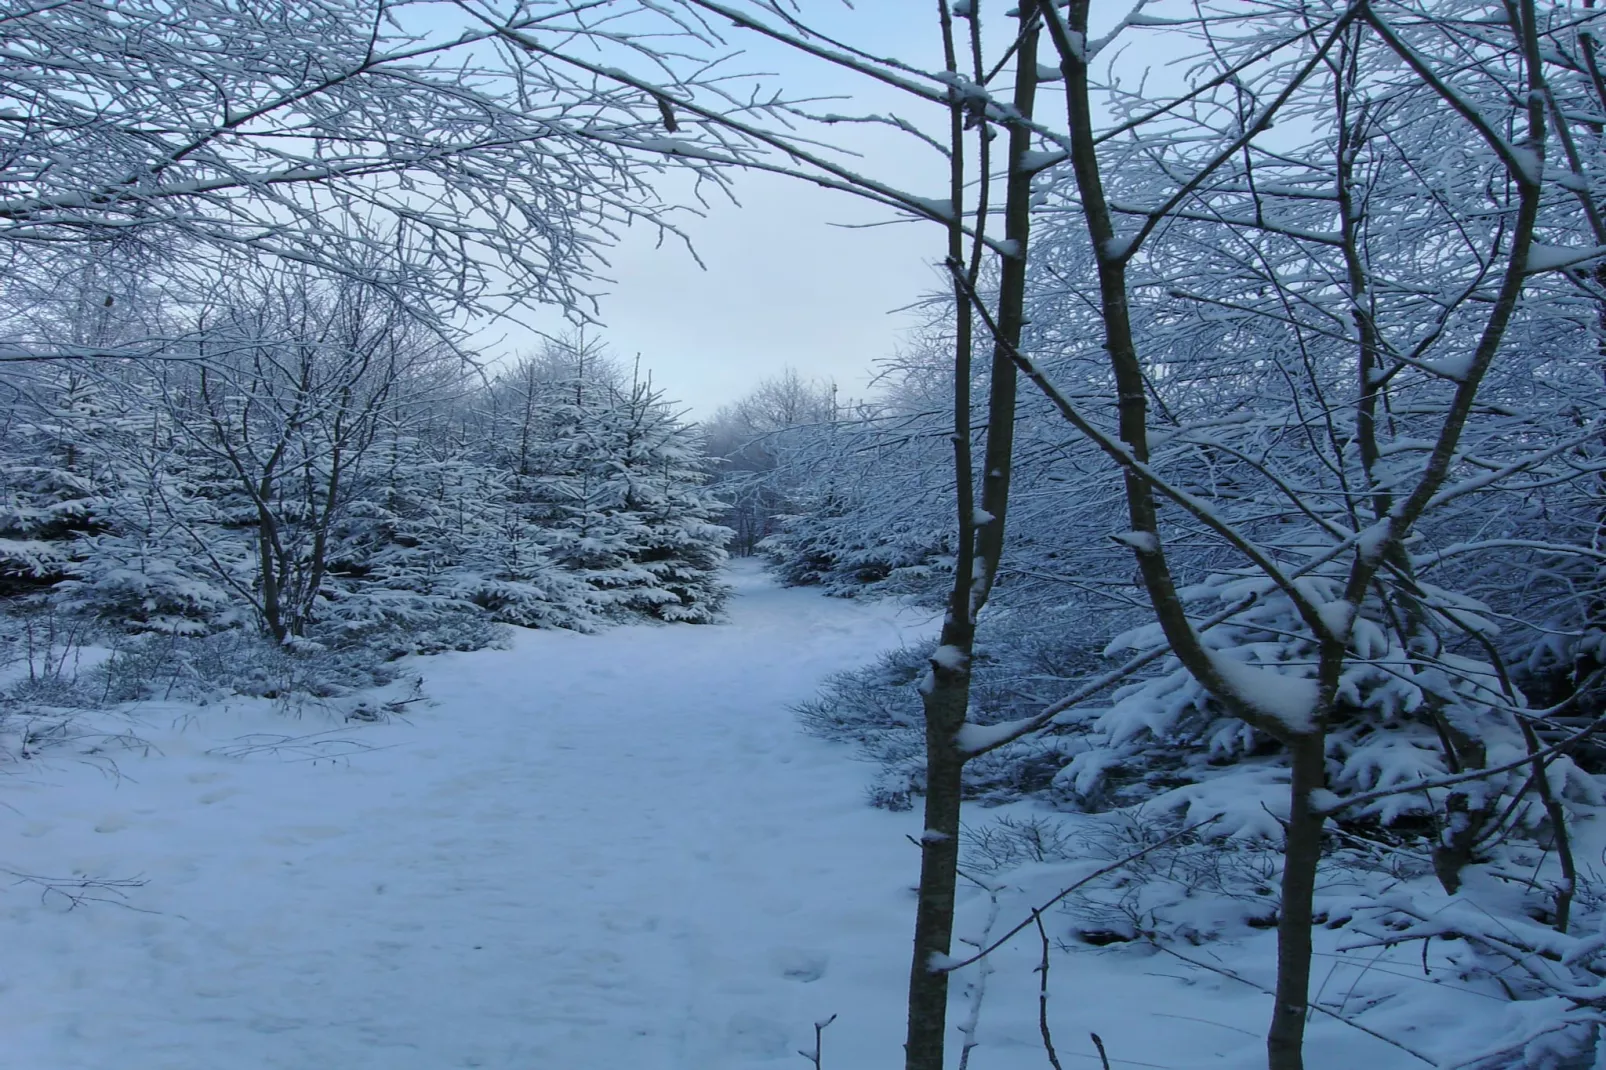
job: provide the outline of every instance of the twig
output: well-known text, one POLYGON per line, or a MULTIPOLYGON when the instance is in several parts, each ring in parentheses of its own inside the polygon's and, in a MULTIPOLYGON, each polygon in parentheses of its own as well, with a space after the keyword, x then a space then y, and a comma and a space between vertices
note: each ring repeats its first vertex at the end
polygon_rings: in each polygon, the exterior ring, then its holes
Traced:
POLYGON ((354 754, 390 749, 394 744, 375 746, 338 735, 340 728, 301 736, 292 736, 269 733, 255 733, 239 737, 228 744, 210 749, 207 753, 231 759, 241 759, 260 754, 270 754, 288 761, 346 760, 354 754))
POLYGON ((95 878, 83 876, 61 877, 48 877, 0 868, 0 873, 13 878, 15 884, 31 884, 40 887, 41 903, 49 904, 54 896, 66 900, 68 912, 86 903, 103 903, 142 913, 155 914, 159 912, 135 906, 128 902, 124 889, 142 888, 148 881, 141 878, 95 878), (94 892, 105 892, 109 895, 98 895, 94 892))
POLYGON ((1090 1033, 1090 1036, 1098 1052, 1103 1070, 1111 1070, 1109 1059, 1107 1055, 1103 1041, 1097 1033, 1090 1033))
POLYGON ((823 1046, 822 1042, 823 1030, 836 1019, 837 1014, 833 1013, 830 1017, 814 1022, 815 1044, 812 1052, 799 1049, 798 1054, 811 1061, 816 1070, 823 1070, 822 1055, 823 1046))
MULTIPOLYGON (((1053 1043, 1048 1018, 1048 976, 1050 964, 1050 945, 1047 933, 1042 921, 1040 910, 1033 910, 1032 917, 1040 936, 1042 952, 1041 958, 1037 971, 1040 977, 1039 992, 1039 1028, 1045 1050, 1053 1070, 1063 1070, 1053 1043)), ((1107 1070, 1108 1064, 1106 1059, 1105 1066, 1107 1070)), ((1102 1055, 1102 1044, 1100 1050, 1102 1055)))
MULTIPOLYGON (((1431 1067, 1437 1068, 1439 1064, 1432 1059, 1396 1040, 1378 1032, 1354 1020, 1312 1002, 1308 1009, 1323 1014, 1403 1051, 1431 1067)), ((1205 969, 1246 985, 1268 995, 1276 995, 1271 990, 1228 969, 1193 959, 1159 943, 1152 943, 1156 948, 1196 967, 1205 969)))
MULTIPOLYGON (((968 1070, 969 1060, 972 1051, 978 1044, 977 1035, 981 1010, 986 992, 987 980, 992 971, 990 960, 984 960, 979 965, 978 974, 971 987, 970 1009, 966 1020, 958 1028, 965 1038, 962 1046, 958 1070, 968 1070)), ((972 875, 961 871, 961 875, 982 887, 989 895, 990 903, 987 919, 981 934, 977 940, 967 942, 978 948, 985 946, 997 922, 1000 912, 999 892, 1001 887, 985 884, 972 875)))
POLYGON ((1184 828, 1136 852, 1097 870, 1069 886, 1033 910, 1032 914, 995 942, 971 957, 958 962, 943 965, 940 971, 950 973, 974 963, 987 956, 1033 924, 1033 919, 1042 911, 1046 910, 1085 885, 1194 832, 1220 819, 1220 814, 1206 820, 1184 828))

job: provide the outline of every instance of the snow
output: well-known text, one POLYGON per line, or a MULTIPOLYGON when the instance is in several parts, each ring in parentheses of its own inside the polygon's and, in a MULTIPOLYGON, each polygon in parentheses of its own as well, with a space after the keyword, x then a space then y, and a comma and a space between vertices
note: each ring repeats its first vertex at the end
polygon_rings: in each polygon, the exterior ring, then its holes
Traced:
POLYGON ((1347 639, 1356 617, 1356 607, 1353 603, 1342 600, 1320 602, 1316 609, 1323 624, 1334 636, 1347 639))
MULTIPOLYGON (((787 707, 811 694, 824 675, 931 632, 933 620, 891 602, 829 600, 737 568, 730 623, 706 626, 632 625, 597 635, 519 631, 512 649, 414 660, 432 705, 414 704, 405 722, 338 724, 309 707, 298 722, 261 700, 209 706, 150 705, 138 711, 151 752, 119 756, 120 778, 70 761, 19 763, 0 783, 0 866, 32 874, 141 878, 125 905, 89 902, 75 908, 29 884, 0 886, 0 981, 5 1009, 5 1068, 216 1070, 221 1051, 236 1070, 446 1070, 459 1067, 667 1070, 759 1070, 796 1065, 823 1021, 825 1066, 839 1070, 899 1065, 919 816, 866 806, 864 768, 843 748, 801 736, 787 707), (240 737, 275 733, 351 744, 250 752, 240 737)), ((1107 1037, 1113 1065, 1244 1070, 1261 1066, 1269 998, 1245 985, 1132 946, 1056 953, 1050 1013, 1066 1065, 1096 1065, 1087 1033, 1107 1037)), ((973 1067, 1038 1070, 1036 938, 1027 933, 990 957, 985 1001, 968 1002, 977 966, 956 973, 950 1022, 974 1026, 973 1067)), ((993 893, 962 884, 957 935, 962 942, 1015 925, 1054 883, 1047 876, 993 893)), ((1322 1017, 1311 1023, 1310 1070, 1418 1066, 1397 1050, 1322 1017)), ((1258 932, 1199 951, 1259 983, 1266 982, 1272 935, 1258 932)), ((1398 1031, 1456 1021, 1452 1008, 1417 1004, 1376 1025, 1398 1031)), ((1333 968, 1332 987, 1357 984, 1356 967, 1333 968)), ((1318 952, 1331 955, 1338 936, 1318 929, 1318 952)), ((974 952, 957 941, 953 962, 974 952)))
POLYGON ((1388 519, 1377 521, 1357 533, 1355 541, 1358 552, 1366 560, 1376 560, 1381 554, 1391 534, 1391 525, 1388 519))
POLYGON ((631 143, 645 150, 676 156, 720 162, 730 162, 730 154, 705 147, 684 139, 655 137, 635 138, 631 143))
POLYGON ((947 199, 925 198, 909 195, 905 199, 922 213, 931 219, 942 222, 951 222, 955 215, 955 210, 952 200, 947 199))
POLYGON ((1535 242, 1529 246, 1526 268, 1529 273, 1536 273, 1576 266, 1606 254, 1606 247, 1596 247, 1580 248, 1548 245, 1535 242))
POLYGON ((1542 157, 1528 146, 1507 143, 1506 147, 1514 169, 1518 171, 1522 179, 1533 185, 1541 184, 1543 174, 1542 157))
POLYGON ((1139 553, 1146 553, 1151 554, 1157 552, 1160 547, 1159 540, 1155 534, 1147 532, 1128 531, 1113 534, 1109 536, 1115 541, 1139 553))
POLYGON ((1117 261, 1124 259, 1131 254, 1137 234, 1118 234, 1102 242, 1101 253, 1106 260, 1117 261))
MULTIPOLYGON (((1431 361, 1423 362, 1423 367, 1447 379, 1458 382, 1464 381, 1473 369, 1477 351, 1470 350, 1465 352, 1431 361)), ((1393 452, 1400 452, 1398 448, 1393 452)))
POLYGON ((956 740, 959 750, 967 754, 975 754, 992 748, 1034 722, 1037 718, 1026 718, 1017 720, 985 725, 967 722, 960 727, 956 740))
POLYGON ((1315 728, 1314 715, 1319 696, 1316 682, 1311 679, 1235 661, 1229 657, 1213 653, 1211 659, 1213 666, 1244 702, 1296 732, 1306 732, 1315 728))
MULTIPOLYGON (((1022 156, 1021 167, 1023 171, 1033 173, 1048 169, 1068 159, 1069 155, 1065 150, 1056 149, 1054 150, 1035 150, 1029 151, 1022 156)), ((1055 70, 1057 76, 1059 72, 1055 70)))

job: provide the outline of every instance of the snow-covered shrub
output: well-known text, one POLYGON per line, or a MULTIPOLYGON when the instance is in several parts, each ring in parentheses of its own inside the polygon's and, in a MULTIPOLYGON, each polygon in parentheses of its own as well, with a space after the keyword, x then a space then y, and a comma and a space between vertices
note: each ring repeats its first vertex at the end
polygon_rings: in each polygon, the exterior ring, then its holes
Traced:
POLYGON ((943 432, 922 409, 931 400, 894 387, 895 376, 878 397, 832 414, 832 419, 788 428, 764 440, 772 465, 765 482, 776 509, 765 521, 772 533, 757 544, 758 551, 783 582, 793 585, 817 585, 833 596, 912 596, 927 602, 937 599, 951 574, 952 534, 950 479, 943 465, 951 449, 943 432))
POLYGON ((86 676, 100 660, 100 652, 92 647, 93 633, 87 622, 63 612, 38 596, 25 600, 14 600, 7 615, 0 616, 0 703, 14 708, 33 707, 81 708, 93 703, 93 690, 86 682, 86 676))
MULTIPOLYGON (((182 554, 180 546, 154 543, 145 533, 122 530, 83 539, 81 560, 70 569, 70 577, 55 585, 52 594, 61 607, 131 633, 199 635, 240 626, 252 620, 249 608, 241 605, 238 594, 196 565, 192 556, 182 554)), ((229 554, 226 540, 214 543, 214 554, 229 554)))
POLYGON ((818 513, 790 513, 774 518, 782 530, 763 539, 757 547, 776 573, 787 585, 820 586, 829 594, 842 597, 934 596, 949 573, 947 540, 913 523, 895 521, 872 537, 863 532, 864 516, 846 512, 832 514, 838 508, 826 503, 818 513))
POLYGON ((834 674, 823 682, 819 694, 796 707, 803 728, 821 738, 851 744, 879 767, 868 791, 872 804, 889 810, 907 810, 923 785, 924 751, 922 713, 913 686, 925 670, 934 643, 885 651, 869 666, 834 674))
MULTIPOLYGON (((1363 603, 1351 627, 1352 658, 1339 682, 1339 705, 1327 735, 1328 787, 1335 799, 1365 794, 1380 795, 1339 815, 1348 826, 1398 826, 1408 837, 1456 827, 1429 841, 1445 866, 1468 864, 1504 817, 1504 835, 1543 823, 1544 810, 1530 794, 1527 767, 1508 770, 1468 786, 1414 791, 1411 786, 1467 770, 1508 765, 1528 753, 1509 701, 1492 665, 1444 648, 1429 652, 1401 641, 1398 624, 1407 610, 1373 597, 1363 603)), ((1177 810, 1190 821, 1219 817, 1214 834, 1280 840, 1286 778, 1280 746, 1222 710, 1189 673, 1168 658, 1151 676, 1119 688, 1106 703, 1080 706, 1057 718, 1058 730, 1068 733, 1068 762, 1054 779, 1054 793, 1063 803, 1094 810, 1145 805, 1152 810, 1177 810)), ((1218 658, 1299 678, 1315 662, 1314 646, 1289 602, 1266 579, 1217 575, 1184 594, 1198 604, 1201 616, 1244 604, 1202 638, 1218 658)), ((1496 631, 1477 602, 1419 583, 1422 632, 1451 630, 1444 618, 1453 616, 1456 626, 1496 631)), ((1598 805, 1601 789, 1563 754, 1550 760, 1547 774, 1556 793, 1565 800, 1598 805)), ((1111 654, 1141 651, 1163 641, 1155 625, 1129 631, 1110 644, 1111 654)), ((1303 581, 1314 597, 1337 605, 1337 581, 1317 572, 1303 581)))
MULTIPOLYGON (((334 647, 307 640, 290 648, 249 630, 237 630, 204 636, 146 635, 122 642, 88 680, 89 688, 105 703, 178 700, 208 702, 235 695, 279 700, 291 706, 307 700, 335 698, 386 685, 400 675, 395 662, 375 656, 384 648, 374 640, 334 647)), ((493 637, 475 645, 487 645, 493 637)))
MULTIPOLYGON (((876 806, 905 810, 924 787, 924 719, 916 684, 927 670, 933 643, 884 652, 868 666, 835 674, 823 683, 819 695, 797 707, 802 725, 814 735, 852 744, 879 768, 869 794, 876 806)), ((1030 715, 1054 694, 1054 688, 1100 661, 1094 622, 1084 607, 1062 605, 1052 610, 1001 614, 979 643, 973 662, 973 720, 989 725, 1030 715)), ((965 768, 965 787, 969 798, 994 804, 1029 797, 1048 798, 1055 777, 1068 762, 1071 744, 1053 733, 1018 741, 973 760, 965 768)))
POLYGON ((0 533, 0 596, 44 589, 68 576, 81 556, 83 537, 105 530, 108 500, 117 493, 119 480, 114 460, 114 445, 130 425, 103 385, 81 369, 52 367, 26 383, 26 391, 3 381, 14 390, 0 417, 0 533))
POLYGON ((1512 849, 1451 896, 1425 881, 1327 897, 1328 925, 1344 929, 1343 951, 1375 958, 1391 950, 1421 958, 1424 983, 1480 993, 1494 1004, 1476 1042, 1463 1045, 1453 1065, 1472 1070, 1594 1070, 1606 1049, 1606 910, 1602 910, 1602 886, 1586 873, 1576 884, 1575 910, 1566 931, 1558 931, 1549 897, 1534 878, 1545 869, 1542 850, 1512 849))
POLYGON ((1109 876, 1080 888, 1061 902, 1064 926, 1075 939, 1098 946, 1140 940, 1194 944, 1275 925, 1281 858, 1279 849, 1263 842, 1240 841, 1224 843, 1200 831, 1179 836, 1180 826, 1171 818, 1139 809, 1095 818, 1065 819, 1037 813, 1023 817, 1007 815, 967 830, 966 863, 972 870, 1012 881, 1024 880, 1035 871, 1050 873, 1069 864, 1093 868, 1120 864, 1109 876))
MULTIPOLYGON (((1388 1006, 1396 1023, 1441 1013, 1446 998, 1478 997, 1478 1025, 1434 1038, 1449 1049, 1443 1065, 1472 1070, 1593 1070, 1606 1043, 1606 925, 1599 882, 1589 873, 1580 876, 1572 921, 1566 933, 1557 931, 1542 873, 1549 872, 1542 847, 1516 846, 1479 871, 1453 896, 1442 890, 1428 854, 1333 836, 1314 898, 1325 981, 1312 989, 1315 1006, 1349 1019, 1369 1008, 1388 1006)), ((1241 947, 1277 924, 1282 854, 1278 845, 1259 839, 1219 839, 1201 830, 1181 835, 1176 815, 1137 809, 1113 814, 1070 816, 1018 811, 966 827, 964 864, 968 872, 985 875, 1028 909, 1100 867, 1113 871, 1072 891, 1047 920, 1051 937, 1067 949, 1083 945, 1120 954, 1122 946, 1173 948, 1196 962, 1203 954, 1243 971, 1225 952, 1195 952, 1192 946, 1218 941, 1241 947)), ((1250 983, 1265 975, 1263 968, 1248 968, 1250 983)))
POLYGON ((0 616, 0 771, 9 762, 30 760, 56 750, 96 764, 118 751, 145 747, 125 716, 100 710, 107 702, 103 673, 108 651, 96 643, 97 637, 91 623, 61 611, 38 596, 28 600, 12 600, 8 613, 0 616))

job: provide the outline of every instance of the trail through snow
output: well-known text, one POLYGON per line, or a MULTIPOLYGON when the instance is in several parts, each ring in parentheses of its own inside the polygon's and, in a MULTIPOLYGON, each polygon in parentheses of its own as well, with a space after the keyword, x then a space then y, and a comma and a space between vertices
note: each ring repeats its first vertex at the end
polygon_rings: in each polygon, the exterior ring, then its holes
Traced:
MULTIPOLYGON (((825 1036, 826 1070, 886 1070, 901 1063, 900 1007, 906 976, 918 816, 869 809, 863 792, 866 770, 844 749, 801 736, 789 710, 831 672, 865 660, 931 622, 896 605, 843 602, 774 587, 755 572, 741 571, 728 625, 623 628, 599 636, 520 632, 513 649, 419 660, 432 705, 395 724, 350 726, 351 737, 376 748, 341 761, 294 761, 289 754, 221 757, 215 747, 266 722, 262 709, 146 709, 143 718, 160 755, 121 759, 121 779, 62 762, 0 781, 0 866, 32 873, 144 876, 125 908, 93 902, 74 909, 26 884, 0 890, 0 1066, 10 1070, 392 1070, 731 1070, 803 1063, 814 1021, 838 1014, 825 1036)), ((1054 1005, 1066 1066, 1095 1065, 1086 1032, 1104 1032, 1117 1066, 1251 1067, 1257 1062, 1265 1001, 1207 976, 1180 978, 1179 963, 1092 955, 1056 964, 1054 1005)), ((1001 954, 972 1067, 1002 1070, 1045 1066, 1036 1030, 1035 945, 1001 954)), ((1322 1067, 1413 1065, 1393 1050, 1349 1033, 1323 1031, 1322 1067)))

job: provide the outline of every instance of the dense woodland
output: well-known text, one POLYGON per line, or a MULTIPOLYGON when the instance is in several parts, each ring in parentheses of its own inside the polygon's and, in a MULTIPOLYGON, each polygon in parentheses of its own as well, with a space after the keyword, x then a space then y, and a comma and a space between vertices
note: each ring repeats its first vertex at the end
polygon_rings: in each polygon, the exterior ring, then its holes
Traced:
MULTIPOLYGON (((0 557, 11 612, 56 611, 135 635, 197 636, 246 627, 282 644, 379 645, 395 653, 485 642, 488 623, 585 629, 632 617, 704 623, 715 618, 724 593, 718 575, 728 531, 719 525, 699 437, 639 369, 626 370, 592 343, 557 344, 491 373, 474 367, 354 287, 323 287, 296 278, 241 298, 170 353, 131 364, 28 365, 5 377, 14 399, 6 412, 0 557)), ((108 294, 98 320, 110 325, 120 303, 108 294)))
POLYGON ((172 101, 153 69, 207 98, 211 54, 151 5, 141 26, 88 2, 2 21, 5 121, 24 132, 0 166, 7 264, 0 548, 8 621, 71 621, 147 639, 251 631, 289 652, 352 648, 377 657, 490 642, 492 624, 585 629, 624 619, 717 620, 725 542, 835 596, 912 598, 944 615, 940 639, 831 680, 803 722, 876 760, 875 803, 926 808, 906 1051, 910 1070, 943 1067, 955 882, 969 865, 1131 854, 1133 884, 1085 905, 1078 935, 1100 942, 1194 943, 1215 937, 1166 914, 1180 885, 1238 904, 1232 925, 1278 929, 1270 1070, 1299 1070, 1312 996, 1311 927, 1344 926, 1377 947, 1452 942, 1453 979, 1512 1007, 1509 1042, 1464 1067, 1606 1066, 1606 888, 1597 872, 1606 666, 1606 81, 1592 2, 1287 0, 1209 5, 1139 3, 1123 19, 1076 0, 985 13, 973 0, 939 0, 918 25, 932 47, 887 60, 810 28, 808 5, 761 1, 468 6, 487 66, 459 75, 426 33, 375 59, 353 0, 269 24, 218 3, 200 24, 260 65, 300 47, 340 78, 236 67, 239 97, 273 96, 256 115, 291 116, 253 141, 228 109, 167 146, 127 98, 89 122, 81 101, 125 82, 172 101), (590 243, 624 220, 665 227, 651 178, 673 167, 714 186, 750 166, 841 190, 927 227, 947 278, 864 400, 797 369, 692 428, 638 366, 611 359, 584 333, 500 364, 465 351, 453 315, 493 307, 510 291, 586 311, 590 243), (894 93, 922 120, 861 115, 930 160, 929 189, 908 193, 828 144, 841 117, 733 88, 700 59, 719 53, 752 33, 894 93), (1061 838, 1036 820, 971 834, 961 805, 1023 799, 1053 811, 1116 815, 1116 841, 1061 838), (1119 59, 1133 45, 1178 58, 1162 79, 1119 59), (88 39, 107 41, 93 70, 53 62, 88 39), (410 155, 381 135, 399 129, 453 147, 410 155), (287 148, 306 123, 328 157, 287 148), (132 33, 170 51, 128 60, 132 33))

